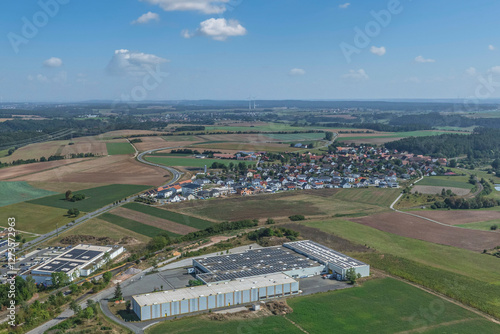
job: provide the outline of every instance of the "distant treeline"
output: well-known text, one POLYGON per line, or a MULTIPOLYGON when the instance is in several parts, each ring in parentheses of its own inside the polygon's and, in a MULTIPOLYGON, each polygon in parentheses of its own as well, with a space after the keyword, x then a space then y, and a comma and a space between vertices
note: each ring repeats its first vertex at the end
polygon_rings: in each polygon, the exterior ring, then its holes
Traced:
POLYGON ((359 123, 349 124, 336 122, 334 123, 324 123, 320 125, 331 128, 345 128, 364 129, 368 129, 381 132, 402 132, 415 131, 430 130, 434 127, 427 125, 418 124, 396 125, 392 125, 380 123, 359 123))
POLYGON ((481 127, 496 128, 500 128, 500 118, 471 118, 460 115, 448 114, 444 115, 438 112, 432 112, 434 113, 420 114, 414 114, 398 116, 393 118, 389 121, 389 124, 395 126, 399 126, 418 125, 432 127, 440 126, 459 127, 463 128, 476 126, 481 127))
POLYGON ((386 143, 385 147, 391 150, 405 151, 416 154, 430 155, 434 157, 455 157, 465 155, 472 159, 490 158, 491 159, 500 157, 500 130, 496 129, 477 128, 474 133, 470 135, 452 134, 445 134, 437 136, 419 137, 411 137, 392 142, 386 143))

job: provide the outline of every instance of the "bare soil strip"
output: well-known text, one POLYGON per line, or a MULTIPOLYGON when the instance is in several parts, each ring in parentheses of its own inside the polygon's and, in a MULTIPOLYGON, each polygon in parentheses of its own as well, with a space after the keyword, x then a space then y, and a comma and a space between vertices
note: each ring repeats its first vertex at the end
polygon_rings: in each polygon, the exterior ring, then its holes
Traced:
POLYGON ((120 207, 111 211, 112 214, 125 218, 131 219, 144 224, 166 230, 177 234, 184 235, 193 232, 198 231, 195 228, 170 221, 151 216, 143 213, 128 209, 120 207))

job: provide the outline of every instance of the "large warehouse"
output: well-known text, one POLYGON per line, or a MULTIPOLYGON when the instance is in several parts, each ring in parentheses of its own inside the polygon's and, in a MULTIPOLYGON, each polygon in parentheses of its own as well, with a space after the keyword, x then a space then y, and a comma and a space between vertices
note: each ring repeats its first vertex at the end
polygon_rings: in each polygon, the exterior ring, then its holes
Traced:
POLYGON ((271 275, 259 276, 231 281, 211 284, 189 288, 159 292, 135 296, 132 297, 132 306, 134 311, 139 317, 143 321, 159 318, 179 315, 225 307, 250 303, 272 298, 286 297, 287 296, 299 294, 299 283, 295 280, 288 276, 283 274, 273 274, 271 275))
POLYGON ((272 298, 285 297, 299 293, 299 283, 296 279, 314 276, 324 273, 334 274, 337 279, 344 280, 348 269, 352 268, 363 277, 369 276, 369 265, 314 242, 306 240, 302 241, 286 243, 282 246, 253 249, 240 253, 193 259, 194 274, 198 280, 202 281, 206 285, 194 287, 133 296, 132 301, 134 311, 142 321, 214 309, 253 302, 272 298))
POLYGON ((81 244, 68 250, 47 262, 41 264, 21 274, 24 278, 28 276, 32 276, 37 284, 41 283, 47 285, 52 285, 52 273, 61 272, 66 273, 70 281, 80 276, 88 276, 102 266, 106 261, 105 253, 109 253, 109 259, 113 259, 125 250, 122 246, 109 247, 103 246, 85 245, 81 244))

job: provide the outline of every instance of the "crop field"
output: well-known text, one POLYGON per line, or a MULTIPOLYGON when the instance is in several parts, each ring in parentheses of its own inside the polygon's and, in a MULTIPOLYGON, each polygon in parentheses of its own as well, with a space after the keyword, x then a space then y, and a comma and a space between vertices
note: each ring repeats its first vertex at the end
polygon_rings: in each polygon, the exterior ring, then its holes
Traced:
POLYGON ((130 203, 123 206, 126 208, 132 210, 151 216, 177 223, 178 224, 189 226, 196 229, 204 229, 210 227, 213 223, 209 221, 187 215, 165 210, 144 205, 137 203, 130 203))
POLYGON ((310 130, 315 128, 301 127, 293 127, 287 124, 277 123, 262 123, 254 125, 254 126, 247 124, 240 126, 237 124, 226 126, 207 126, 206 129, 208 131, 255 131, 268 132, 289 131, 301 131, 306 130, 304 131, 310 130))
POLYGON ((496 233, 500 233, 500 219, 496 220, 488 221, 472 223, 464 224, 457 224, 456 226, 462 227, 464 228, 477 230, 490 231, 492 226, 496 225, 497 227, 496 233))
POLYGON ((83 212, 92 212, 106 205, 125 198, 149 188, 148 186, 128 185, 109 185, 88 189, 78 191, 78 193, 85 194, 87 199, 75 202, 65 201, 65 194, 59 194, 38 199, 27 202, 33 204, 42 205, 64 209, 77 208, 83 212))
POLYGON ((412 189, 411 193, 415 193, 417 192, 421 194, 427 194, 438 195, 442 193, 442 189, 450 190, 451 191, 458 196, 464 196, 470 193, 470 190, 465 188, 446 187, 438 186, 430 186, 420 185, 420 183, 417 183, 412 189))
POLYGON ((25 231, 40 234, 46 233, 56 229, 57 226, 63 226, 75 219, 67 216, 67 209, 56 208, 47 206, 31 204, 26 202, 23 202, 3 207, 0 207, 0 226, 6 227, 8 217, 16 217, 16 229, 19 231, 25 231))
POLYGON ((134 148, 132 147, 130 143, 126 142, 128 143, 106 143, 107 151, 109 155, 119 155, 134 154, 135 152, 134 148))
POLYGON ((450 187, 448 188, 453 188, 472 189, 473 185, 468 182, 469 178, 468 176, 455 176, 436 176, 424 177, 421 181, 416 184, 422 186, 433 186, 445 188, 450 187))
POLYGON ((19 182, 0 182, 0 207, 9 205, 30 200, 52 195, 55 194, 54 192, 36 188, 30 185, 26 182, 21 181, 19 182))
POLYGON ((496 211, 482 210, 427 210, 421 211, 414 212, 421 216, 435 220, 440 222, 451 225, 466 224, 472 223, 489 221, 496 220, 500 220, 500 212, 496 211))
POLYGON ((290 152, 294 152, 302 149, 291 147, 287 144, 269 143, 265 143, 259 142, 255 143, 249 142, 220 142, 218 143, 207 143, 197 144, 189 147, 198 149, 215 150, 225 150, 248 151, 254 151, 277 152, 281 152, 285 151, 290 152))
POLYGON ((480 253, 458 248, 434 243, 402 236, 382 231, 374 228, 350 221, 337 219, 331 220, 308 222, 301 223, 304 225, 317 228, 326 233, 336 235, 361 245, 366 245, 378 251, 382 254, 391 254, 399 257, 417 262, 427 266, 436 268, 462 275, 488 283, 500 285, 500 268, 498 265, 498 259, 492 256, 486 256, 480 253))
POLYGON ((461 248, 479 252, 485 249, 492 249, 500 244, 500 233, 493 233, 482 231, 469 230, 442 225, 431 222, 424 219, 395 212, 389 212, 358 218, 350 218, 349 220, 387 232, 402 236, 461 248))
POLYGON ((345 133, 339 134, 337 141, 342 142, 352 143, 359 144, 363 143, 382 144, 387 142, 394 141, 404 138, 411 137, 416 137, 433 136, 450 133, 456 133, 466 135, 469 133, 450 131, 441 131, 429 130, 427 131, 421 131, 399 132, 390 133, 388 132, 378 132, 362 134, 349 133, 345 133))
POLYGON ((208 201, 199 201, 176 204, 170 206, 173 210, 188 214, 193 214, 200 217, 205 217, 219 221, 249 219, 282 218, 297 214, 301 214, 307 217, 349 215, 365 215, 388 210, 388 203, 397 196, 394 189, 379 189, 369 188, 367 189, 338 189, 306 190, 276 194, 266 194, 242 197, 235 197, 224 199, 216 199, 208 201))
POLYGON ((332 333, 332 328, 339 332, 352 333, 408 333, 412 332, 425 333, 449 333, 450 327, 458 330, 451 333, 470 333, 465 330, 474 328, 473 332, 488 333, 495 333, 500 329, 500 325, 488 321, 476 314, 405 283, 389 278, 367 281, 360 287, 286 299, 293 312, 284 316, 269 316, 258 319, 241 319, 221 321, 209 320, 207 316, 189 317, 178 320, 161 323, 148 330, 147 334, 166 333, 190 334, 202 331, 213 333, 303 333, 294 323, 308 333, 321 334, 332 333), (455 326, 458 322, 465 329, 455 326))
MULTIPOLYGON (((228 166, 232 162, 233 164, 237 164, 242 161, 221 159, 205 159, 187 158, 167 157, 163 157, 147 156, 145 159, 150 162, 167 166, 195 167, 203 168, 205 165, 209 167, 215 162, 228 166)), ((256 161, 244 161, 248 165, 256 164, 256 161)))
POLYGON ((89 159, 72 159, 68 160, 64 160, 45 162, 14 166, 13 167, 3 168, 1 170, 0 176, 0 180, 8 180, 20 177, 24 175, 29 175, 56 168, 63 166, 74 164, 84 161, 89 159))
POLYGON ((129 136, 139 135, 164 134, 161 132, 146 130, 115 130, 117 131, 112 131, 95 136, 96 139, 101 140, 108 140, 112 139, 128 137, 129 136))
POLYGON ((50 245, 59 245, 62 238, 70 236, 91 236, 99 238, 100 237, 109 237, 117 243, 132 238, 135 240, 130 240, 129 244, 134 243, 146 243, 151 239, 144 235, 111 223, 99 218, 94 218, 60 234, 57 238, 50 240, 50 245))
POLYGON ((121 217, 108 213, 100 215, 99 218, 113 224, 142 235, 152 238, 162 233, 166 233, 172 237, 176 237, 177 235, 168 231, 149 225, 143 224, 134 220, 121 217))
MULTIPOLYGON (((62 165, 61 167, 47 170, 35 174, 25 175, 12 179, 12 181, 25 181, 42 182, 65 183, 69 182, 82 183, 88 183, 88 182, 104 184, 128 184, 158 186, 165 183, 170 176, 167 171, 160 168, 145 165, 137 161, 130 156, 121 155, 109 156, 94 159, 81 160, 79 163, 62 165)), ((72 159, 66 161, 74 161, 72 159)), ((10 171, 10 168, 5 169, 10 171)))
POLYGON ((286 142, 301 141, 314 141, 324 139, 325 136, 324 133, 292 133, 288 134, 265 134, 265 136, 274 140, 286 142))
POLYGON ((173 136, 165 136, 161 137, 166 141, 169 142, 189 142, 202 141, 200 138, 200 137, 192 135, 177 135, 173 136))
POLYGON ((174 222, 156 217, 137 211, 129 209, 123 207, 119 207, 109 212, 117 216, 133 220, 147 225, 156 227, 173 233, 179 235, 184 235, 193 232, 198 231, 198 229, 183 224, 179 224, 174 222))
POLYGON ((43 156, 47 158, 52 155, 55 155, 64 148, 64 146, 68 144, 69 141, 51 141, 47 142, 39 143, 29 145, 22 147, 17 150, 10 156, 0 158, 0 162, 4 163, 9 162, 20 159, 38 159, 43 156))
POLYGON ((69 142, 65 145, 59 154, 66 156, 67 155, 73 154, 88 153, 92 153, 97 156, 104 156, 108 154, 107 150, 106 143, 97 140, 93 137, 82 137, 80 138, 76 138, 71 141, 75 144, 69 145, 69 142))

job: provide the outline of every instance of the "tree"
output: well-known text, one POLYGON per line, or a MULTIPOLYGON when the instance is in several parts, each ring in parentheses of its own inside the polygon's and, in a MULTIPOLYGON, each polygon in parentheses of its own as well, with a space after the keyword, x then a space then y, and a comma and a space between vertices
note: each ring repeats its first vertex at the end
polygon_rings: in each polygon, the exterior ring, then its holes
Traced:
POLYGON ((93 308, 89 307, 87 307, 83 312, 83 317, 88 320, 92 319, 94 316, 94 312, 93 308))
POLYGON ((74 315, 78 315, 81 311, 81 308, 75 300, 72 300, 70 304, 70 309, 76 314, 74 315))
POLYGON ((356 274, 356 272, 354 268, 351 268, 346 271, 346 275, 345 277, 348 282, 352 285, 356 283, 357 279, 361 278, 361 276, 360 274, 356 274))
POLYGON ((454 159, 453 159, 449 161, 449 167, 453 168, 457 167, 457 161, 454 159))
POLYGON ((103 275, 103 278, 106 283, 110 283, 109 282, 111 279, 113 275, 112 273, 108 271, 109 272, 105 272, 103 275))
POLYGON ((65 200, 68 201, 70 200, 72 196, 72 192, 71 190, 67 190, 65 194, 65 200))
POLYGON ((117 300, 122 300, 123 298, 121 287, 119 283, 118 283, 115 289, 114 295, 114 299, 117 300))
POLYGON ((52 284, 56 289, 67 285, 69 282, 69 278, 67 274, 63 272, 54 272, 51 274, 51 278, 52 284))
POLYGON ((500 159, 496 158, 498 159, 495 159, 492 163, 492 165, 493 169, 498 170, 500 167, 500 159))
POLYGON ((333 132, 327 131, 329 132, 325 132, 325 139, 329 141, 332 141, 333 139, 333 132))

